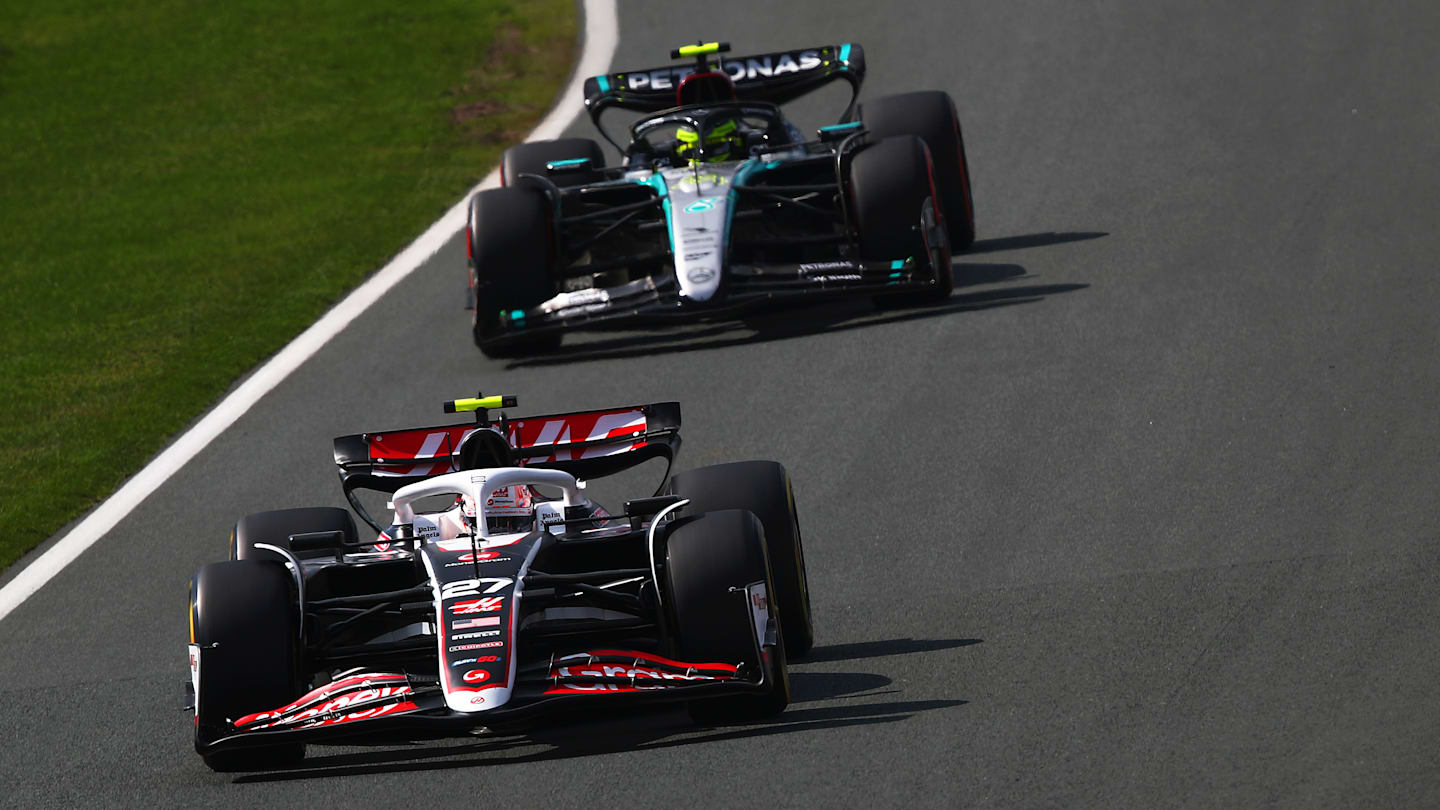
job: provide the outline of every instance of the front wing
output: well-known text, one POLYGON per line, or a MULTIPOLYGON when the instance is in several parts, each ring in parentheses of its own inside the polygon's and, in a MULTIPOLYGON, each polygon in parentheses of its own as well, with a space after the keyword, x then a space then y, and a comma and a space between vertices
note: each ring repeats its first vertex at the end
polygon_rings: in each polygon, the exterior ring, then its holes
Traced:
POLYGON ((682 298, 672 277, 647 277, 612 287, 565 292, 532 309, 501 312, 499 333, 484 345, 500 347, 510 342, 542 334, 607 326, 726 319, 774 303, 799 299, 816 300, 843 296, 924 291, 937 285, 936 277, 913 257, 888 261, 837 260, 798 264, 736 265, 728 269, 722 299, 699 303, 682 298))
POLYGON ((311 743, 332 742, 364 737, 367 741, 427 739, 460 736, 480 730, 505 731, 523 728, 538 719, 604 701, 606 705, 681 701, 727 695, 764 693, 772 688, 765 666, 681 662, 640 651, 603 649, 557 657, 528 668, 508 705, 482 712, 458 712, 447 707, 437 679, 384 673, 356 674, 317 689, 284 707, 239 718, 221 735, 196 747, 203 754, 300 742, 311 743))

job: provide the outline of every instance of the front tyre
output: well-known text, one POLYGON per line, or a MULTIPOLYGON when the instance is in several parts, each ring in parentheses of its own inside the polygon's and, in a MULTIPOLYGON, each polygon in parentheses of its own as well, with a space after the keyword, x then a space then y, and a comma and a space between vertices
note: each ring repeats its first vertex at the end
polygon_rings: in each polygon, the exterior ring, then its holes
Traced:
POLYGON ((942 211, 936 204, 936 188, 930 152, 923 140, 914 136, 897 136, 884 139, 861 150, 850 164, 850 185, 861 252, 865 259, 879 260, 913 259, 931 269, 933 280, 931 286, 919 292, 876 296, 878 305, 931 303, 948 298, 954 287, 949 246, 942 211))
POLYGON ((883 97, 861 104, 858 113, 866 129, 875 139, 901 135, 912 135, 922 138, 929 148, 935 168, 935 179, 942 203, 942 216, 947 226, 952 251, 962 251, 973 243, 976 232, 970 178, 961 127, 953 100, 947 93, 939 91, 920 91, 883 97))
MULTIPOLYGON (((198 752, 204 744, 229 733, 231 722, 248 714, 283 707, 303 694, 298 606, 290 572, 280 563, 266 560, 245 559, 203 565, 192 582, 191 599, 192 644, 200 646, 195 742, 198 752)), ((215 771, 259 770, 293 764, 304 758, 305 744, 295 743, 264 748, 203 754, 206 764, 215 771)))
POLYGON ((803 547, 791 482, 784 466, 772 461, 746 461, 704 467, 679 473, 672 477, 669 492, 692 501, 685 509, 686 515, 730 509, 742 509, 751 512, 761 521, 769 562, 776 586, 771 598, 777 606, 787 655, 793 658, 804 657, 814 645, 814 633, 803 547))
POLYGON ((762 649, 762 661, 755 661, 755 628, 745 587, 763 581, 767 595, 774 593, 760 522, 751 512, 726 510, 678 520, 666 534, 666 597, 671 609, 681 659, 696 662, 744 663, 762 666, 769 688, 765 693, 727 696, 690 701, 689 709, 693 719, 702 724, 757 720, 780 714, 788 704, 790 696, 782 627, 777 628, 778 644, 762 649))
POLYGON ((500 345, 492 341, 502 336, 501 313, 530 310, 552 297, 558 292, 550 271, 553 255, 548 202, 544 192, 530 183, 521 186, 489 189, 478 192, 472 199, 469 210, 467 236, 470 259, 470 282, 474 295, 473 337, 483 353, 491 357, 505 357, 556 350, 562 342, 559 333, 510 338, 500 345))

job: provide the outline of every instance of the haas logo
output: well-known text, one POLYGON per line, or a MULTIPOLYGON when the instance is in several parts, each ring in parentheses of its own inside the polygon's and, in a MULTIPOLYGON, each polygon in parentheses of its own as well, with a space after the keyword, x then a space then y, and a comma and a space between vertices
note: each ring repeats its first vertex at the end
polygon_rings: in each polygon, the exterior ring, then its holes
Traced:
POLYGON ((504 597, 496 596, 494 597, 484 597, 473 600, 456 602, 451 607, 453 615, 461 615, 487 612, 500 611, 504 597))
POLYGON ((467 683, 480 683, 488 680, 490 676, 486 670, 471 670, 465 673, 461 678, 467 683))

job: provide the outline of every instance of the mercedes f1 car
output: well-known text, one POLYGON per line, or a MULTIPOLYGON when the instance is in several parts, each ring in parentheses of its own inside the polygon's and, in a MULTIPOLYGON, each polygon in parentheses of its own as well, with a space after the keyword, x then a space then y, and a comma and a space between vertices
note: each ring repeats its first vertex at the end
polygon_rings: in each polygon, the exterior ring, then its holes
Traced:
POLYGON ((327 506, 248 514, 234 525, 228 560, 202 566, 191 582, 189 664, 195 748, 216 770, 258 769, 297 761, 311 742, 410 740, 484 733, 521 732, 548 714, 679 700, 702 723, 760 718, 782 712, 789 699, 786 658, 806 652, 813 638, 801 540, 789 478, 779 463, 755 460, 668 474, 680 442, 678 403, 661 403, 601 411, 491 420, 490 409, 514 406, 511 397, 480 397, 447 403, 448 412, 475 411, 476 423, 341 436, 333 442, 343 490, 356 513, 379 532, 362 541, 349 511, 327 506), (660 488, 612 513, 586 497, 584 479, 608 475, 659 457, 666 463, 660 488), (382 528, 357 495, 365 490, 387 494, 394 514, 382 528))
POLYGON ((501 356, 555 348, 566 330, 624 321, 728 317, 747 308, 785 297, 866 294, 883 303, 942 299, 953 289, 950 253, 972 243, 975 231, 968 170, 958 116, 949 94, 933 90, 884 97, 856 106, 866 64, 861 46, 846 44, 727 59, 728 42, 678 48, 671 58, 694 57, 693 63, 591 77, 585 83, 585 104, 597 131, 621 152, 620 164, 609 167, 597 142, 576 138, 528 143, 509 148, 502 159, 502 187, 478 192, 470 201, 466 240, 476 344, 488 355, 501 356), (848 83, 852 97, 839 119, 808 140, 777 106, 837 80, 848 83), (642 113, 622 146, 603 128, 601 116, 612 108, 642 113))

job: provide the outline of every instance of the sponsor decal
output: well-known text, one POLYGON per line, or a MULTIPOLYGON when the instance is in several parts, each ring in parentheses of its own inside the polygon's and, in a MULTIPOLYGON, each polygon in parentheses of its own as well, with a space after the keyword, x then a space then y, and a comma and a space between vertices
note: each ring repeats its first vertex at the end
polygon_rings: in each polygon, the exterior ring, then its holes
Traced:
POLYGON ((191 682, 192 690, 195 703, 195 714, 198 719, 198 714, 200 683, 199 675, 200 673, 200 646, 191 643, 188 648, 191 682))
POLYGON ((300 728, 311 728, 369 719, 391 714, 402 713, 417 709, 417 704, 410 701, 404 701, 362 710, 336 717, 318 719, 300 726, 300 728))
POLYGON ((684 207, 683 211, 689 213, 698 213, 712 210, 723 199, 719 197, 708 197, 695 200, 684 207))
MULTIPOLYGON (((328 716, 352 706, 412 694, 411 687, 405 686, 386 686, 360 689, 343 694, 278 721, 279 724, 299 723, 328 716)), ((250 725, 265 720, 278 718, 294 708, 296 704, 273 712, 264 712, 241 718, 235 722, 235 726, 250 725)), ((357 716, 351 719, 362 719, 357 716)))
POLYGON ((631 692, 666 688, 668 682, 707 682, 733 680, 738 672, 737 665, 717 662, 703 663, 690 663, 673 660, 652 654, 625 650, 596 650, 591 652, 568 655, 553 661, 549 677, 592 677, 649 679, 648 682, 634 682, 630 684, 602 684, 572 683, 553 686, 546 694, 618 692, 631 692), (614 664, 593 662, 595 656, 624 656, 632 659, 632 663, 614 664))
POLYGON ((500 621, 499 617, 483 617, 474 619, 459 620, 451 622, 451 629, 456 631, 473 629, 481 627, 491 627, 498 626, 500 621))
POLYGON ((484 669, 469 670, 462 676, 462 680, 467 683, 478 683, 486 681, 490 678, 490 673, 484 669))
POLYGON ((498 656, 489 655, 491 656, 481 656, 457 660, 451 663, 452 667, 466 666, 481 663, 498 663, 499 659, 498 656))
POLYGON ((480 649, 503 646, 505 642, 497 641, 491 642, 473 643, 454 645, 448 646, 448 652, 452 653, 480 649))
MULTIPOLYGON (((818 50, 796 51, 742 59, 721 60, 718 68, 736 82, 747 81, 815 70, 824 64, 818 50)), ((677 66, 642 72, 623 74, 618 77, 621 89, 662 91, 673 90, 678 82, 695 71, 694 66, 677 66)))
POLYGON ((493 560, 500 556, 500 552, 492 551, 487 551, 476 553, 464 553, 457 559, 462 562, 467 562, 486 561, 493 560))
POLYGON ((598 452, 612 453, 633 450, 646 444, 638 438, 643 435, 646 424, 644 413, 636 408, 623 410, 592 412, 551 419, 521 420, 511 423, 507 438, 511 446, 519 448, 549 446, 556 446, 555 452, 547 458, 532 459, 534 463, 590 457, 598 452), (637 437, 637 442, 630 445, 619 444, 589 449, 580 453, 563 446, 573 442, 615 438, 626 435, 637 437))
POLYGON ((748 586, 747 590, 750 600, 755 629, 756 638, 763 642, 766 636, 766 631, 769 621, 770 615, 766 585, 761 582, 748 586))
POLYGON ((504 597, 499 595, 494 597, 484 597, 473 600, 456 602, 450 606, 453 615, 460 615, 500 611, 504 597))
POLYGON ((800 270, 806 272, 821 272, 833 270, 853 270, 857 268, 852 262, 844 261, 829 261, 831 262, 809 263, 803 263, 798 266, 800 270))
POLYGON ((482 593, 494 593, 513 584, 513 580, 508 578, 482 578, 461 580, 442 584, 441 595, 442 602, 458 597, 476 596, 482 593))
POLYGON ((400 431, 396 433, 371 435, 369 439, 369 455, 376 464, 385 465, 375 471, 376 475, 405 477, 434 475, 454 470, 448 457, 449 449, 456 446, 476 428, 467 426, 457 426, 437 431, 425 430, 400 431), (412 460, 418 463, 409 465, 412 460))
MULTIPOLYGON (((551 677, 598 677, 645 678, 657 680, 686 681, 711 681, 725 679, 710 675, 677 673, 656 669, 623 665, 600 664, 591 666, 565 666, 555 667, 551 673, 551 677)), ((609 683, 586 684, 572 683, 554 691, 632 691, 662 689, 667 687, 661 683, 637 683, 633 686, 609 683)))
POLYGON ((708 268, 698 268, 690 271, 687 275, 687 279, 694 283, 704 283, 710 281, 714 276, 714 272, 708 268))
POLYGON ((486 698, 482 695, 476 695, 471 697, 469 702, 473 705, 480 705, 486 703, 486 698))
POLYGON ((491 637, 499 635, 500 630, 492 630, 488 631, 478 631, 451 635, 452 640, 459 640, 484 637, 491 637))
POLYGON ((461 561, 446 563, 443 567, 453 567, 472 566, 476 564, 482 564, 496 562, 508 562, 513 558, 507 557, 500 557, 498 552, 485 552, 477 558, 472 555, 467 554, 462 557, 461 561), (467 557, 473 558, 467 560, 467 557))

